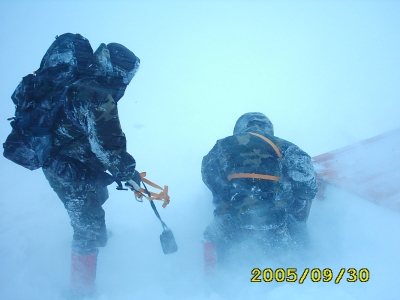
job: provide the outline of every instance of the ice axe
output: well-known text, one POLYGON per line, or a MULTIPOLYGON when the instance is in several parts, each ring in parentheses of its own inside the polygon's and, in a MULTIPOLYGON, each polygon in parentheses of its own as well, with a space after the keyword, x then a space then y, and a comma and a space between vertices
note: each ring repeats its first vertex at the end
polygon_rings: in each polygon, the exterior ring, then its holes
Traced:
POLYGON ((170 202, 168 192, 168 186, 164 186, 164 189, 145 178, 146 174, 145 172, 140 173, 141 178, 141 182, 144 188, 142 188, 135 183, 131 180, 124 184, 133 191, 134 191, 136 199, 141 202, 140 200, 144 197, 149 200, 152 208, 155 214, 160 221, 163 228, 163 232, 160 236, 160 241, 164 254, 168 254, 175 253, 178 249, 174 236, 172 232, 161 218, 153 201, 154 200, 161 200, 165 202, 161 205, 165 208, 168 204, 170 202), (151 186, 158 189, 162 189, 162 192, 157 194, 157 193, 150 192, 145 184, 145 182, 151 186))

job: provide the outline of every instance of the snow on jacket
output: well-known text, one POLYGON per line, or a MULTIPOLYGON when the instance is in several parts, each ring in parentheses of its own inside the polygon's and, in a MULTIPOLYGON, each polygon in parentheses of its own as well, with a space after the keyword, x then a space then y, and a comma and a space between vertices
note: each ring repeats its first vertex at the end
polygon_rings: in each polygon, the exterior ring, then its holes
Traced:
POLYGON ((122 181, 126 181, 132 178, 135 171, 135 160, 127 151, 127 142, 119 121, 117 104, 107 89, 100 84, 93 78, 82 78, 69 87, 66 96, 67 108, 59 112, 54 125, 53 138, 53 146, 60 149, 59 154, 74 158, 87 165, 92 171, 97 172, 108 170, 113 176, 122 181))
POLYGON ((274 143, 282 154, 280 159, 272 147, 266 141, 248 132, 243 132, 218 140, 215 145, 202 161, 202 179, 213 194, 213 203, 216 208, 214 212, 215 216, 230 215, 229 219, 233 219, 239 227, 251 229, 251 228, 266 229, 276 228, 287 222, 290 215, 299 221, 306 222, 312 201, 317 192, 316 175, 309 155, 292 143, 274 136, 264 131, 257 132, 266 137, 274 143), (249 178, 238 178, 228 179, 228 174, 249 173, 261 174, 280 177, 280 181, 249 178))

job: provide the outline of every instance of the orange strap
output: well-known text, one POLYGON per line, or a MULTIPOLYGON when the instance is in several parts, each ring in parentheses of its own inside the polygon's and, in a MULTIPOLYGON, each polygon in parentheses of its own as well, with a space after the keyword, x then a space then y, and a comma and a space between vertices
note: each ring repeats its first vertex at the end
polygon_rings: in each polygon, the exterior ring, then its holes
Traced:
POLYGON ((148 192, 144 189, 142 188, 141 187, 139 191, 135 191, 136 198, 140 198, 144 197, 148 200, 150 201, 155 200, 160 200, 164 201, 163 205, 161 206, 164 208, 169 204, 170 200, 170 198, 168 194, 168 186, 164 186, 164 188, 162 188, 156 184, 145 178, 144 177, 146 176, 146 172, 142 172, 140 173, 141 179, 142 181, 153 187, 161 190, 161 192, 159 193, 149 192, 151 196, 146 196, 143 194, 148 192))
POLYGON ((278 148, 272 141, 262 135, 255 133, 251 132, 249 133, 260 138, 267 142, 275 151, 280 159, 282 156, 279 149, 278 148))
POLYGON ((280 177, 276 176, 260 174, 248 173, 238 173, 234 174, 231 174, 227 176, 228 180, 230 180, 236 178, 252 178, 268 180, 279 181, 280 179, 280 177))
MULTIPOLYGON (((230 180, 236 178, 252 178, 268 180, 279 181, 281 177, 270 175, 259 174, 249 173, 237 173, 235 174, 231 174, 227 176, 228 180, 230 180)), ((260 138, 267 142, 275 151, 279 158, 283 157, 282 156, 277 146, 270 140, 262 135, 255 133, 251 132, 249 133, 260 138)))

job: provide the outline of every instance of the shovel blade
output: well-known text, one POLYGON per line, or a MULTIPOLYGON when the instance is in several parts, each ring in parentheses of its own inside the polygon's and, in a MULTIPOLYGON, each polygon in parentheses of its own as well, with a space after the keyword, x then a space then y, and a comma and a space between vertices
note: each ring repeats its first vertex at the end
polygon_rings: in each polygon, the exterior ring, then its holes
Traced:
POLYGON ((178 249, 174 236, 171 230, 169 229, 165 229, 160 236, 160 240, 163 252, 165 253, 163 254, 168 254, 175 253, 178 249))

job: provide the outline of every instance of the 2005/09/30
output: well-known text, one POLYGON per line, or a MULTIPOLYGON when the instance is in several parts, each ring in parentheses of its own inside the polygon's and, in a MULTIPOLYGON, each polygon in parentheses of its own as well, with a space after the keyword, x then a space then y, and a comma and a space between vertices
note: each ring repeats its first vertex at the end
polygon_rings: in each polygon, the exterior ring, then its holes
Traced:
MULTIPOLYGON (((333 271, 329 268, 326 268, 321 271, 321 269, 317 268, 312 269, 306 268, 301 273, 301 277, 298 276, 296 268, 279 268, 275 270, 268 268, 262 270, 258 268, 254 268, 251 272, 253 276, 250 281, 253 282, 273 282, 271 281, 282 282, 284 281, 289 282, 294 282, 298 281, 299 284, 302 284, 306 279, 308 275, 312 282, 320 282, 321 280, 324 282, 330 282, 333 278, 335 284, 339 284, 346 272, 346 268, 341 268, 335 279, 333 271)), ((348 276, 346 276, 347 282, 354 282, 358 281, 363 282, 367 282, 370 277, 370 273, 367 268, 363 268, 358 271, 354 268, 348 268, 347 271, 348 276)))

